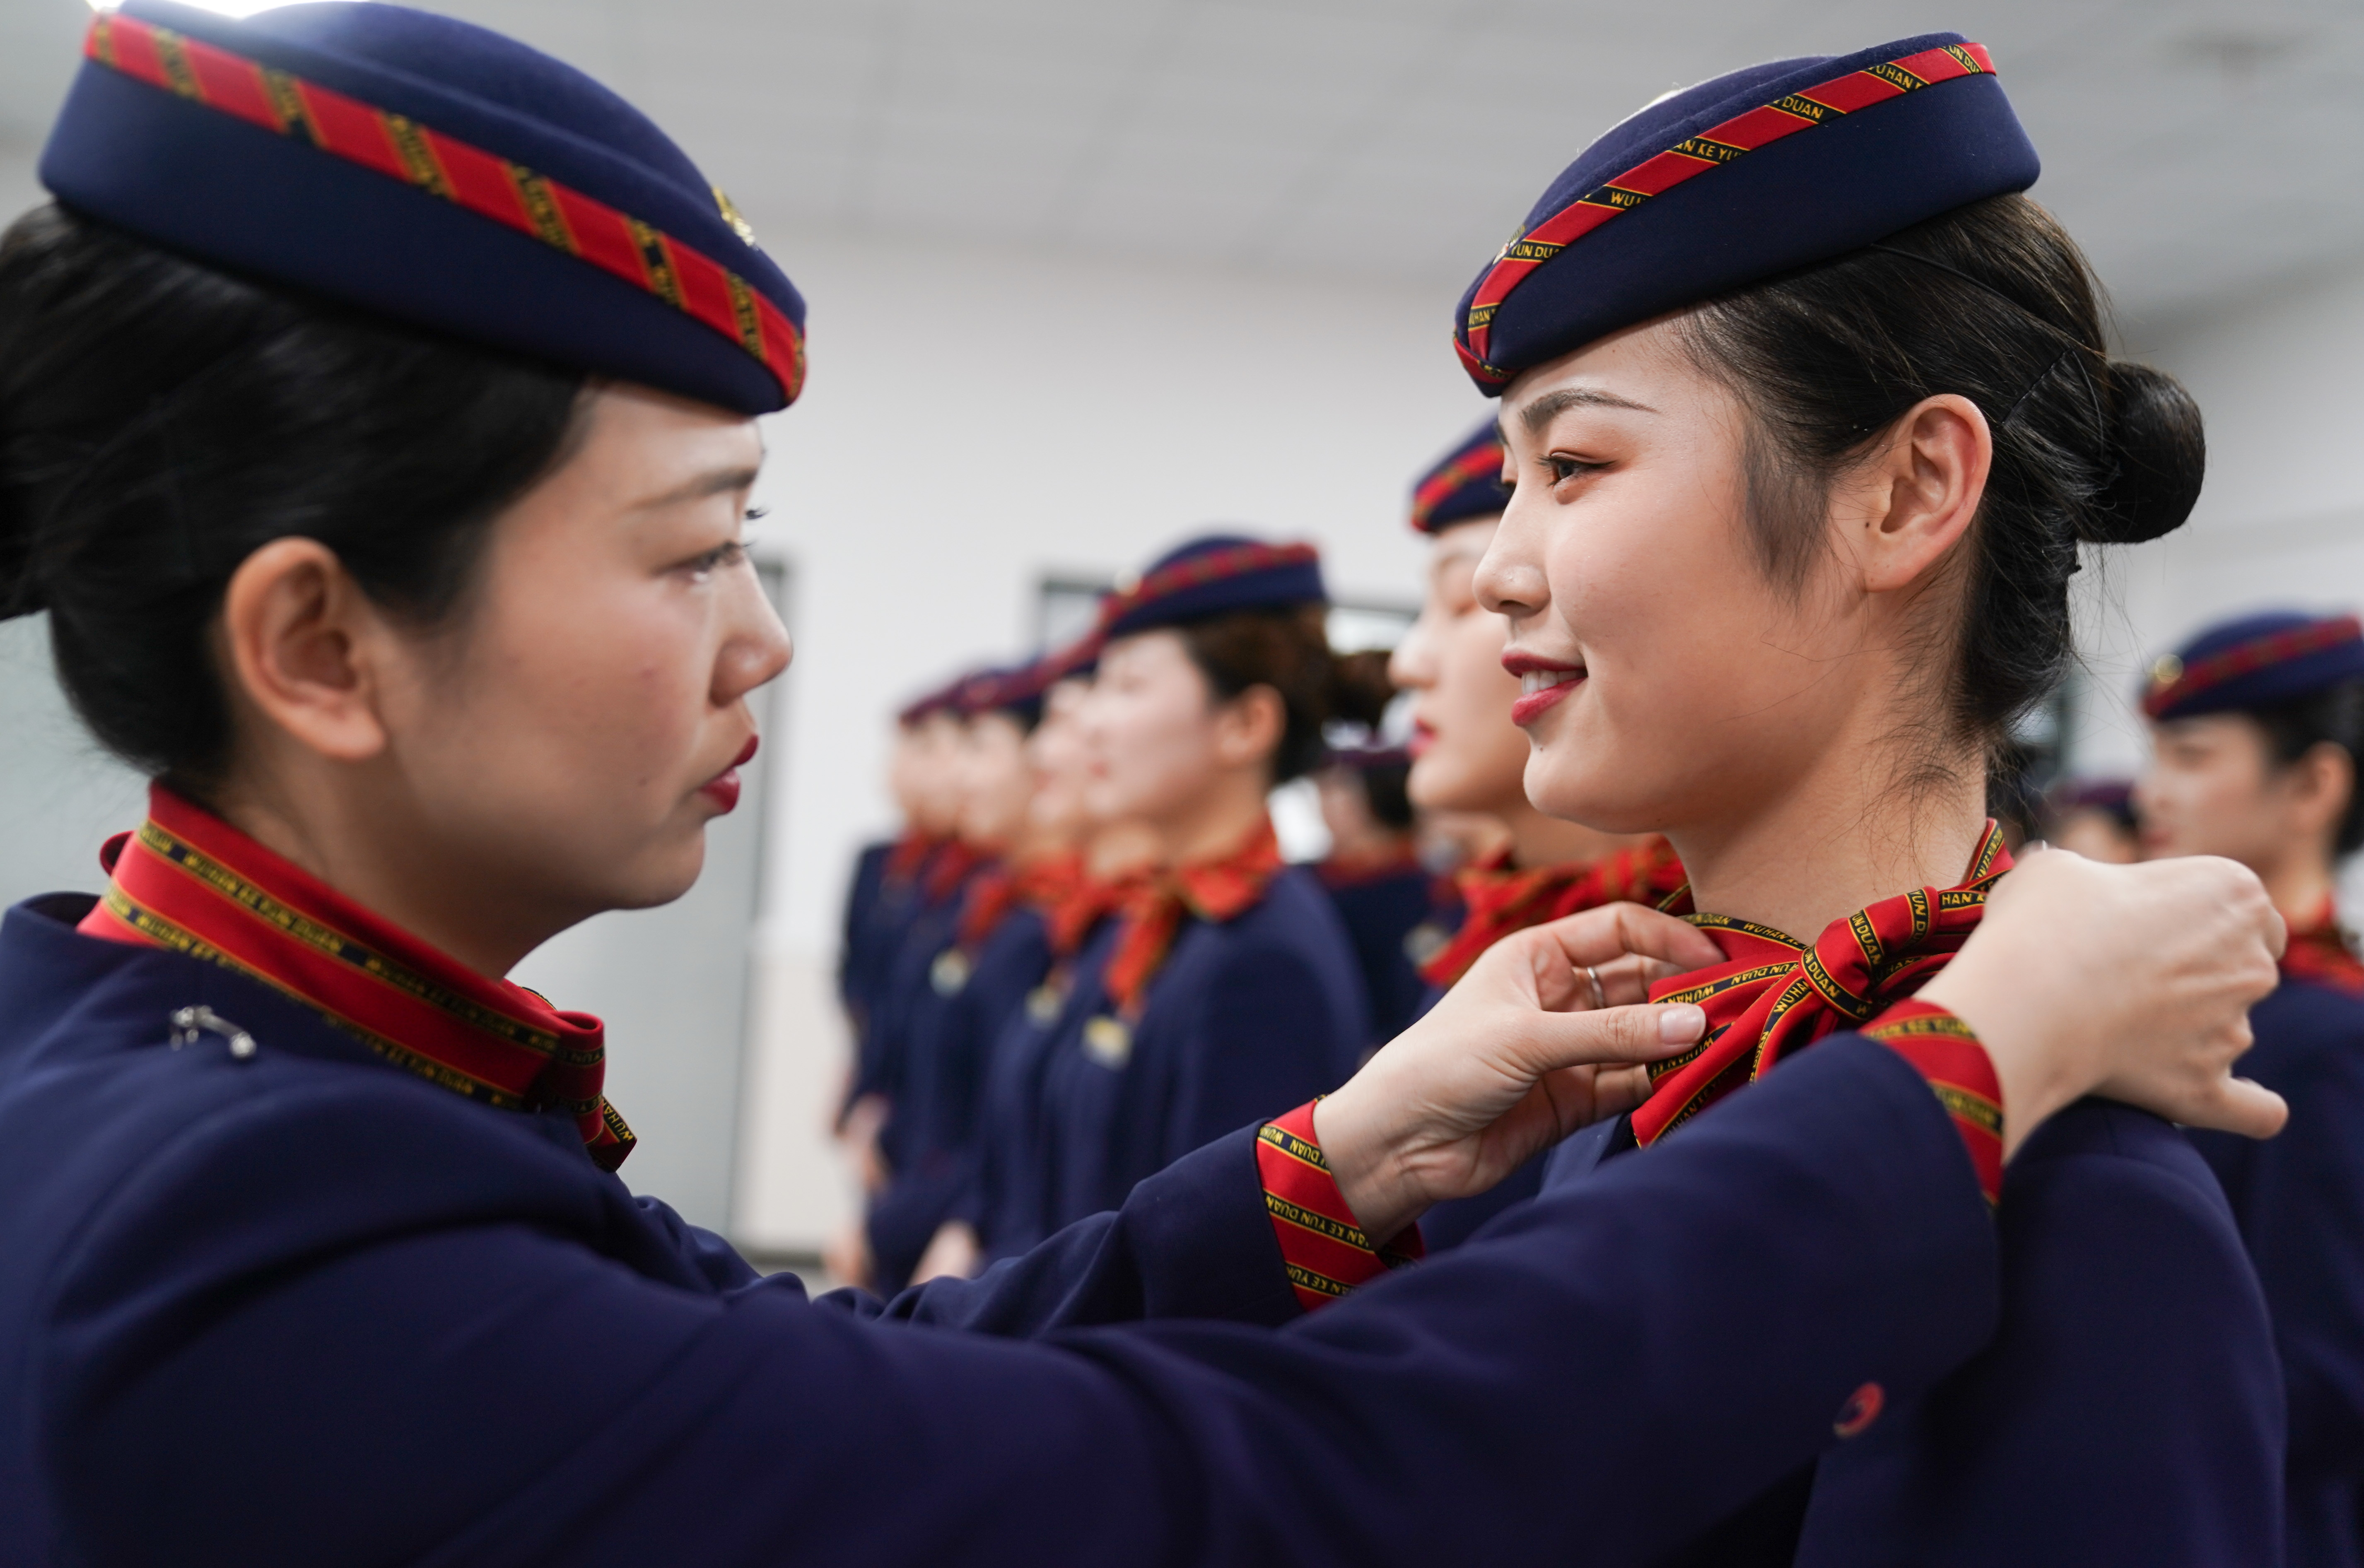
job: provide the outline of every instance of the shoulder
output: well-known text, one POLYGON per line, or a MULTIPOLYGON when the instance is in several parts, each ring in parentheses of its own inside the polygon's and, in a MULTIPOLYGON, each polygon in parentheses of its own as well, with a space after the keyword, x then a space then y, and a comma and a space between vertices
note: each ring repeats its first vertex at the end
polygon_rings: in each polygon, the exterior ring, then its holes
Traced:
POLYGON ((2250 1013, 2256 1044, 2239 1070, 2275 1088, 2287 1079, 2347 1078, 2364 1085, 2364 1000, 2335 987, 2303 979, 2287 979, 2250 1013))
POLYGON ((2035 1131, 2006 1171, 2002 1195, 2005 1214, 2014 1206, 2069 1195, 2146 1193, 2230 1227, 2230 1215, 2213 1174, 2181 1131, 2154 1115, 2112 1101, 2090 1098, 2069 1107, 2035 1131))

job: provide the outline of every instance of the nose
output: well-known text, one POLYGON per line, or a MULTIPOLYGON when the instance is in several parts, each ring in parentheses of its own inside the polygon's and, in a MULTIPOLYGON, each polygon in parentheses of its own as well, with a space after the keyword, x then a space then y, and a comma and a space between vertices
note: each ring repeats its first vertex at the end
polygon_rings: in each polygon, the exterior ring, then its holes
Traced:
POLYGON ((1389 656, 1388 673, 1389 683, 1399 689, 1424 690, 1434 684, 1434 662, 1433 642, 1433 627, 1435 612, 1432 606, 1424 608, 1389 656))
POLYGON ((733 599, 733 624, 724 639, 716 662, 711 696, 716 706, 727 706, 779 675, 789 664, 794 652, 791 639, 753 571, 737 575, 739 589, 733 599))
POLYGON ((1542 562, 1540 529, 1522 522, 1516 494, 1477 570, 1473 584, 1479 603, 1488 611, 1509 617, 1514 625, 1541 612, 1549 602, 1549 590, 1542 562))

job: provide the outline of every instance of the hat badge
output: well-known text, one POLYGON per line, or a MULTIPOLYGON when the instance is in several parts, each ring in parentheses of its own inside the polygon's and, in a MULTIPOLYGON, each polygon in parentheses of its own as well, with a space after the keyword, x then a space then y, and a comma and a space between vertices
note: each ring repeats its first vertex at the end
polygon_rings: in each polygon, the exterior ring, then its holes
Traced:
POLYGON ((2154 688, 2163 688, 2172 684, 2182 677, 2185 668, 2182 659, 2171 653, 2162 656, 2155 662, 2150 670, 2150 679, 2154 688))
POLYGON ((752 248, 757 247, 757 239, 753 228, 729 196, 719 185, 710 185, 719 214, 726 223, 743 242, 752 248))

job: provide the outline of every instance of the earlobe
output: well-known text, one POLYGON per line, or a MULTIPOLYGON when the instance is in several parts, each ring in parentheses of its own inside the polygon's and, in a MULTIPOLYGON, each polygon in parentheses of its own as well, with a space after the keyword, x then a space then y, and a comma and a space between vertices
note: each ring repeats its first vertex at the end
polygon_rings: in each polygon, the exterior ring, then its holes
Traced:
POLYGON ((306 748, 333 761, 362 762, 385 751, 388 737, 377 706, 377 688, 368 646, 384 629, 384 622, 333 552, 315 540, 291 537, 266 544, 243 561, 224 592, 218 631, 234 706, 254 714, 306 748))

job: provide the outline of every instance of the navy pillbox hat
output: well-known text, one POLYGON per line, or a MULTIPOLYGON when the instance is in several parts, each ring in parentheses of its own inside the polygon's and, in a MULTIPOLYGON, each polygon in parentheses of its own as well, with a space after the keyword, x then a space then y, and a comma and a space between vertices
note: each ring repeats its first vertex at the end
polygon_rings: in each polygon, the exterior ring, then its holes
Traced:
POLYGON ((1518 373, 1631 325, 1805 265, 1830 260, 1957 207, 2033 185, 2041 165, 1997 82, 1988 51, 1953 33, 1934 33, 1838 57, 1805 57, 1755 65, 1683 90, 1645 108, 1595 140, 1550 186, 1520 229, 1464 295, 1455 330, 1462 362, 1482 391, 1496 395, 1518 373))
POLYGON ((2288 610, 2256 614, 2212 626, 2154 664, 2141 705, 2147 717, 2162 720, 2254 708, 2309 695, 2342 683, 2364 679, 2364 627, 2354 615, 2325 617, 2288 610))
POLYGON ((750 415, 783 408, 801 389, 804 302, 717 187, 649 119, 585 74, 501 35, 444 17, 374 2, 290 5, 239 21, 167 0, 133 0, 92 20, 82 65, 41 157, 40 179, 64 206, 192 258, 456 338, 664 390, 750 415))
POLYGON ((1113 593, 1103 604, 1099 632, 1102 641, 1157 628, 1183 625, 1231 611, 1324 603, 1328 599, 1315 547, 1302 543, 1276 545, 1238 535, 1211 535, 1191 540, 1164 555, 1134 583, 1113 593))
POLYGON ((1415 530, 1433 534, 1462 521, 1501 514, 1508 503, 1510 492, 1500 480, 1506 451, 1496 423, 1490 417, 1419 478, 1414 486, 1410 521, 1415 530))

